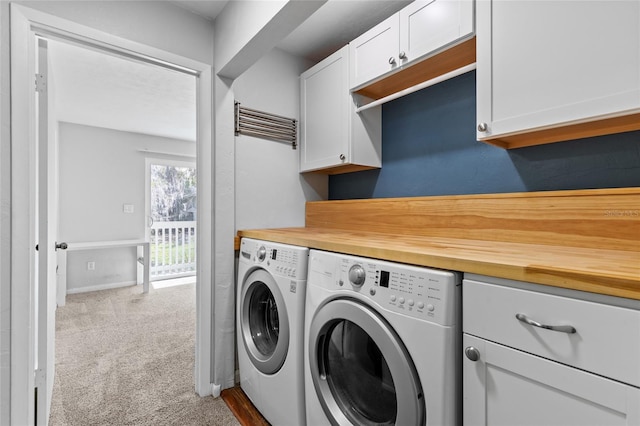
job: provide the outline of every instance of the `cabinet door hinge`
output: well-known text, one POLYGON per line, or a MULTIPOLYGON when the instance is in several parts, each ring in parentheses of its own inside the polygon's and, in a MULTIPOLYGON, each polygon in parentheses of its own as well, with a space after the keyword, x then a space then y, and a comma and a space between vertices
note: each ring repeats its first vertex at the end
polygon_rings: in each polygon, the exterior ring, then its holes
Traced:
POLYGON ((35 88, 36 92, 41 93, 46 93, 47 84, 46 77, 44 74, 35 74, 35 88))
POLYGON ((35 387, 42 387, 45 383, 46 376, 45 375, 45 371, 42 369, 39 369, 35 370, 34 375, 35 387))

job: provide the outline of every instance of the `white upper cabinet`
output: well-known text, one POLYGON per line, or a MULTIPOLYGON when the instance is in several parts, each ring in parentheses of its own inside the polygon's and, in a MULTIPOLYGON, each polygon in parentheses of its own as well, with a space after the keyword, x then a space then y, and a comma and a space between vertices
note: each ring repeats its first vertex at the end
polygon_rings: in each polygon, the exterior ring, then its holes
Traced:
POLYGON ((640 0, 615 1, 594 0, 572 1, 518 1, 484 0, 477 2, 477 99, 478 139, 509 148, 640 129, 640 0))
POLYGON ((470 0, 432 0, 430 1, 415 1, 400 11, 357 38, 350 43, 351 62, 351 88, 356 90, 360 87, 432 55, 457 42, 473 36, 474 32, 474 2, 470 0))
POLYGON ((349 50, 347 45, 306 71, 301 75, 300 165, 300 172, 319 171, 330 174, 342 173, 381 167, 381 108, 377 107, 359 114, 355 113, 355 101, 349 90, 349 50))
POLYGON ((474 2, 469 0, 434 0, 430 1, 417 1, 410 4, 399 12, 400 32, 400 47, 398 55, 403 65, 419 59, 428 54, 439 50, 474 33, 474 2))
POLYGON ((349 44, 350 56, 352 59, 350 73, 351 87, 355 87, 372 80, 395 69, 400 65, 398 60, 399 46, 399 16, 397 13, 374 27, 354 40, 349 44))

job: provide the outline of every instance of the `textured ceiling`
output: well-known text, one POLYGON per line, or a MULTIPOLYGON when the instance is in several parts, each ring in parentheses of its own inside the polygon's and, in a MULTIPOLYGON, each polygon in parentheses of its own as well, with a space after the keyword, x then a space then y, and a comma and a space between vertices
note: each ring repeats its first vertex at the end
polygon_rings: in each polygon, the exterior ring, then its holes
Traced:
POLYGON ((51 72, 54 85, 54 106, 58 120, 100 127, 194 141, 196 136, 195 118, 196 114, 196 78, 186 74, 147 64, 59 42, 50 42, 51 72))
MULTIPOLYGON (((52 75, 55 87, 55 107, 59 120, 88 125, 195 141, 195 78, 181 73, 63 43, 51 42, 52 75)), ((277 47, 291 54, 317 62, 335 51, 382 20, 396 12, 410 2, 397 0, 329 0, 319 10, 281 42, 277 47)), ((172 0, 174 4, 206 18, 213 22, 228 0, 172 0)))

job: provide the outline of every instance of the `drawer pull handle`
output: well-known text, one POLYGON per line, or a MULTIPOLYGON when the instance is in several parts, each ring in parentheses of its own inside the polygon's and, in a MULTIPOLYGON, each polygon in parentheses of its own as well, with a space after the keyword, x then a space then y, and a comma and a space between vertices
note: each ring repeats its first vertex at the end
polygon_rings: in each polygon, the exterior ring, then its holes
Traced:
POLYGON ((576 333, 576 329, 572 326, 568 325, 561 325, 557 326, 549 325, 542 324, 529 318, 523 314, 519 313, 515 315, 518 320, 527 324, 533 326, 554 331, 562 332, 570 334, 576 333))

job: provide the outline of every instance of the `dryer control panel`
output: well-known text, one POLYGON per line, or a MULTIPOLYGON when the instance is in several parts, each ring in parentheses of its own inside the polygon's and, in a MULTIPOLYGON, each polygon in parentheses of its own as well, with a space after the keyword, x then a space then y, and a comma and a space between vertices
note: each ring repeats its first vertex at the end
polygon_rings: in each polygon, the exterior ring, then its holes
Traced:
POLYGON ((355 292, 381 308, 444 325, 451 325, 456 323, 461 294, 461 277, 459 273, 352 256, 315 250, 311 250, 309 257, 309 274, 307 280, 308 287, 317 286, 336 292, 355 292))
POLYGON ((243 238, 241 242, 240 253, 240 261, 253 263, 259 265, 273 274, 290 277, 299 280, 305 280, 307 275, 308 255, 308 249, 306 248, 264 241, 243 238))

